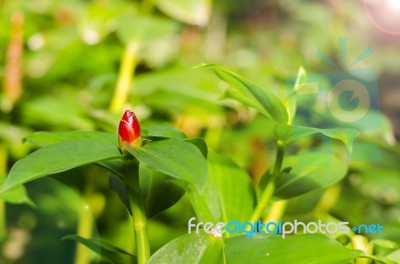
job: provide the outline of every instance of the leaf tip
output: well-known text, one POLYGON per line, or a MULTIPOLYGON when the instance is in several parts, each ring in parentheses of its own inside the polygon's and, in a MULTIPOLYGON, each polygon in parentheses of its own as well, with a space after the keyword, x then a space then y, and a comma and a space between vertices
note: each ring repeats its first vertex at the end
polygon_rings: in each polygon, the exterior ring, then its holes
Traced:
POLYGON ((7 183, 7 182, 3 184, 0 188, 0 194, 7 193, 5 192, 9 191, 9 185, 7 183))
POLYGON ((205 62, 198 64, 192 67, 193 70, 194 68, 194 70, 206 67, 211 64, 203 63, 205 62))

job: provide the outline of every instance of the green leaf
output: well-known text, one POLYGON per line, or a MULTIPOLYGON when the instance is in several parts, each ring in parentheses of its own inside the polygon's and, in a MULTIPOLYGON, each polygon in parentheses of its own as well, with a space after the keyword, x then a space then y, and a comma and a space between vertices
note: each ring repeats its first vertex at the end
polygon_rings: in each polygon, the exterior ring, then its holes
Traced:
POLYGON ((63 142, 67 141, 86 140, 93 140, 99 142, 99 144, 112 144, 117 145, 118 143, 117 136, 109 133, 93 131, 70 131, 66 132, 37 132, 25 137, 23 140, 37 146, 44 146, 63 142))
POLYGON ((328 153, 314 152, 300 154, 286 158, 283 165, 284 168, 291 168, 289 173, 284 172, 277 180, 276 187, 274 195, 282 199, 286 199, 301 195, 311 191, 328 187, 336 183, 345 177, 348 168, 347 164, 337 159, 328 153))
POLYGON ((232 89, 227 94, 234 96, 234 98, 246 105, 253 107, 257 110, 262 114, 274 120, 279 123, 284 123, 285 125, 288 121, 288 113, 285 107, 278 97, 277 97, 272 93, 267 90, 260 87, 253 83, 249 80, 225 68, 214 64, 203 64, 195 67, 196 68, 207 68, 213 70, 219 78, 233 86, 228 89, 232 89))
POLYGON ((186 135, 180 130, 174 127, 170 126, 158 125, 153 125, 155 126, 151 126, 145 127, 141 129, 141 133, 142 137, 149 139, 172 138, 179 138, 181 139, 186 138, 186 135))
POLYGON ((203 190, 199 192, 195 190, 191 190, 188 194, 197 216, 203 221, 221 222, 227 222, 237 220, 242 221, 246 221, 248 217, 253 212, 255 201, 255 194, 250 177, 247 172, 228 159, 214 152, 210 152, 208 161, 209 165, 209 174, 203 190))
POLYGON ((81 237, 77 235, 67 235, 62 238, 62 240, 72 240, 80 243, 84 245, 91 250, 100 256, 102 260, 103 260, 107 263, 112 264, 126 264, 137 263, 137 258, 133 255, 120 248, 116 247, 111 244, 107 242, 96 239, 88 239, 81 237))
POLYGON ((127 190, 127 187, 123 179, 122 179, 118 176, 115 174, 110 172, 109 177, 109 188, 114 192, 115 192, 123 205, 127 210, 130 215, 132 215, 132 212, 129 197, 127 190))
POLYGON ((7 179, 0 192, 4 192, 28 182, 48 175, 65 171, 77 167, 111 159, 120 158, 121 154, 116 144, 98 143, 100 142, 89 140, 78 140, 76 141, 68 141, 45 146, 38 150, 28 155, 15 163, 11 170, 7 179))
POLYGON ((301 86, 305 84, 307 80, 307 77, 306 72, 303 67, 300 67, 299 70, 295 83, 292 87, 288 92, 289 93, 287 99, 285 103, 286 108, 288 109, 289 119, 289 124, 291 124, 294 118, 296 113, 297 103, 296 97, 297 95, 297 91, 301 89, 301 86))
POLYGON ((392 252, 386 256, 389 260, 395 261, 396 263, 400 263, 400 249, 397 250, 393 252, 392 252))
POLYGON ((225 263, 225 258, 223 252, 224 244, 222 238, 215 238, 208 234, 202 232, 198 234, 192 233, 183 235, 175 239, 162 247, 149 259, 148 264, 167 264, 171 263, 178 264, 194 264, 225 263))
POLYGON ((184 139, 185 141, 194 145, 198 148, 204 157, 205 158, 207 159, 208 153, 208 148, 206 143, 202 138, 198 137, 196 138, 184 139))
POLYGON ((176 19, 189 24, 201 26, 205 26, 208 22, 211 11, 211 0, 156 0, 156 4, 159 9, 168 15, 176 19))
MULTIPOLYGON (((3 193, 0 193, 0 200, 2 200, 8 203, 17 204, 27 204, 33 207, 36 205, 33 202, 29 197, 24 186, 20 186, 13 190, 8 191, 3 193)), ((4 177, 0 177, 0 184, 1 186, 4 182, 6 178, 4 177)))
POLYGON ((148 168, 140 164, 139 171, 140 179, 140 185, 142 193, 143 201, 145 208, 147 217, 150 218, 155 216, 167 209, 179 201, 186 192, 187 184, 184 182, 170 177, 157 171, 148 168))
POLYGON ((187 182, 192 185, 198 190, 200 191, 207 177, 207 163, 202 154, 197 147, 190 143, 177 139, 164 139, 166 140, 153 141, 148 143, 141 148, 135 148, 126 144, 125 146, 128 152, 131 154, 144 165, 150 168, 173 177, 187 182))
POLYGON ((290 143, 299 139, 311 136, 320 133, 331 138, 337 139, 343 142, 347 148, 350 153, 351 153, 353 147, 353 143, 355 139, 359 134, 358 130, 345 128, 323 129, 315 128, 311 127, 295 126, 284 124, 276 124, 274 130, 275 135, 277 139, 282 141, 286 144, 290 143))
POLYGON ((301 264, 308 264, 312 263, 319 264, 337 264, 352 260, 363 255, 361 251, 349 249, 345 247, 335 240, 320 234, 312 234, 287 236, 284 240, 280 235, 264 235, 256 234, 250 239, 246 239, 246 236, 238 236, 225 239, 225 250, 226 262, 232 264, 240 264, 245 263, 249 264, 270 263, 301 264))
POLYGON ((379 255, 383 256, 388 254, 394 251, 399 248, 399 245, 395 242, 390 240, 380 239, 373 239, 375 240, 371 240, 370 243, 373 247, 374 256, 375 255, 379 255))
POLYGON ((160 17, 154 16, 137 16, 130 14, 120 17, 117 30, 117 34, 121 41, 127 45, 129 45, 133 43, 138 44, 140 43, 143 47, 150 44, 154 41, 158 40, 170 35, 176 31, 177 27, 176 23, 172 20, 160 17))

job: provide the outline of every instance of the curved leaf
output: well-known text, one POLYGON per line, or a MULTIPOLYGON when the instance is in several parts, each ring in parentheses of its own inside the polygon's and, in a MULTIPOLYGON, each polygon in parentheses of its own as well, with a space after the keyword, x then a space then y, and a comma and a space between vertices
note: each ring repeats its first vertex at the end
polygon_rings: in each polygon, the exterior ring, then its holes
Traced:
POLYGON ((155 216, 167 209, 179 201, 186 192, 187 184, 184 182, 170 177, 157 171, 148 168, 140 164, 139 170, 140 180, 140 184, 143 200, 144 205, 146 212, 146 216, 150 218, 155 216))
POLYGON ((210 152, 208 163, 209 163, 209 174, 203 190, 200 193, 195 190, 191 190, 188 194, 197 216, 203 221, 221 222, 227 222, 237 220, 242 221, 246 221, 248 217, 253 212, 255 201, 255 194, 250 177, 245 170, 241 168, 232 161, 214 152, 210 152))
POLYGON ((100 256, 102 260, 103 260, 107 263, 112 264, 129 264, 137 262, 137 257, 129 253, 124 250, 114 246, 107 242, 96 239, 88 239, 81 237, 77 235, 67 235, 62 238, 62 240, 72 240, 80 243, 84 245, 100 256))
POLYGON ((213 70, 220 79, 224 81, 233 86, 228 89, 230 89, 229 94, 235 96, 233 97, 246 105, 253 107, 257 110, 262 114, 266 116, 271 118, 277 122, 286 124, 288 121, 288 113, 285 107, 278 97, 277 97, 272 93, 267 90, 260 87, 253 83, 249 80, 225 68, 214 64, 203 64, 195 67, 196 68, 207 68, 213 70))
POLYGON ((337 139, 343 142, 347 148, 350 153, 351 153, 353 147, 353 143, 355 139, 359 133, 357 130, 348 128, 321 129, 311 127, 295 126, 284 124, 276 124, 274 130, 275 135, 277 139, 282 141, 287 144, 302 138, 308 137, 316 134, 320 133, 331 138, 337 139))
POLYGON ((178 139, 164 139, 166 140, 153 141, 148 143, 141 148, 135 148, 125 144, 126 150, 144 165, 150 168, 178 179, 183 180, 193 185, 196 189, 200 191, 207 177, 207 162, 198 148, 192 144, 178 139))
POLYGON ((132 211, 131 207, 128 193, 127 188, 130 188, 125 184, 124 180, 115 174, 111 172, 109 174, 109 189, 116 193, 122 204, 127 210, 130 215, 132 215, 132 211))
POLYGON ((208 148, 206 143, 203 138, 198 137, 196 138, 184 139, 185 141, 194 145, 198 148, 204 157, 205 158, 207 159, 208 153, 208 148))
POLYGON ((186 138, 186 135, 180 130, 174 127, 161 125, 155 125, 153 126, 143 127, 141 130, 142 137, 150 139, 169 138, 186 138))
POLYGON ((223 252, 224 244, 222 238, 215 238, 210 235, 203 233, 195 234, 197 233, 191 233, 180 236, 162 247, 149 259, 148 264, 168 264, 172 263, 177 264, 194 264, 225 263, 225 258, 223 252))
MULTIPOLYGON (((36 206, 33 202, 29 197, 24 186, 21 186, 13 190, 2 193, 0 193, 0 200, 4 200, 5 202, 15 204, 27 204, 31 206, 36 206)), ((0 184, 3 184, 5 180, 5 177, 0 177, 0 184)))
POLYGON ((45 146, 38 150, 17 161, 11 169, 8 177, 0 192, 5 192, 5 191, 19 186, 30 181, 52 174, 58 173, 64 171, 77 167, 110 159, 114 159, 122 156, 116 144, 110 144, 104 143, 100 145, 98 141, 86 140, 78 140, 76 141, 68 141, 45 146))
POLYGON ((277 180, 276 187, 274 195, 282 199, 288 199, 311 191, 328 187, 336 183, 345 177, 348 167, 346 164, 338 160, 330 154, 317 152, 312 152, 308 153, 305 153, 289 157, 284 161, 284 167, 290 168, 290 172, 284 172, 277 180))

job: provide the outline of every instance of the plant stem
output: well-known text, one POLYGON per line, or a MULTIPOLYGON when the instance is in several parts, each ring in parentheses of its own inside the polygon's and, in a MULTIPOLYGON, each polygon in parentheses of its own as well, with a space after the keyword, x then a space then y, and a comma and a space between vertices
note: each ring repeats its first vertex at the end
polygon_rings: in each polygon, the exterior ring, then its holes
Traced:
MULTIPOLYGON (((7 234, 6 221, 6 205, 4 200, 0 200, 0 242, 2 242, 5 238, 7 234)), ((4 145, 0 145, 0 172, 1 182, 3 181, 7 170, 7 161, 8 157, 7 150, 4 145)))
POLYGON ((138 262, 138 264, 145 264, 150 256, 150 252, 148 235, 147 224, 147 220, 144 208, 139 182, 139 175, 138 173, 132 177, 133 182, 132 187, 134 187, 130 189, 131 205, 133 223, 135 234, 136 253, 138 262))
POLYGON ((283 159, 284 158, 285 146, 283 142, 279 141, 278 142, 277 147, 277 151, 275 163, 271 174, 272 176, 263 192, 259 201, 249 221, 254 222, 258 221, 261 216, 263 212, 266 208, 275 190, 275 186, 276 178, 280 175, 283 159))
MULTIPOLYGON (((78 219, 77 235, 82 237, 88 239, 92 237, 92 229, 93 217, 89 201, 94 192, 95 187, 94 182, 92 175, 87 175, 85 188, 82 195, 83 201, 79 212, 78 219)), ((86 264, 90 262, 91 254, 90 250, 82 244, 77 243, 76 249, 75 260, 74 264, 86 264)))
POLYGON ((272 173, 272 180, 275 181, 276 179, 280 174, 282 166, 283 160, 285 153, 285 146, 283 142, 279 141, 278 140, 277 149, 277 153, 275 162, 274 167, 272 173))
POLYGON ((339 184, 335 184, 325 190, 318 203, 315 207, 314 212, 315 215, 321 218, 327 215, 329 211, 336 203, 340 196, 341 190, 341 185, 339 184))
POLYGON ((137 63, 137 58, 138 46, 136 43, 132 43, 126 46, 122 55, 121 64, 118 75, 118 78, 114 94, 110 106, 110 111, 115 112, 120 111, 123 106, 127 100, 130 86, 133 80, 134 73, 137 63))
MULTIPOLYGON (((86 202, 85 202, 81 207, 78 218, 78 223, 77 234, 82 237, 88 239, 92 236, 92 215, 89 207, 86 202)), ((74 264, 86 264, 90 262, 90 251, 83 245, 77 242, 75 258, 74 264)))
POLYGON ((271 222, 271 221, 275 222, 279 221, 282 217, 286 208, 287 204, 288 204, 288 200, 280 200, 282 201, 273 202, 269 211, 266 217, 264 218, 263 223, 271 222))

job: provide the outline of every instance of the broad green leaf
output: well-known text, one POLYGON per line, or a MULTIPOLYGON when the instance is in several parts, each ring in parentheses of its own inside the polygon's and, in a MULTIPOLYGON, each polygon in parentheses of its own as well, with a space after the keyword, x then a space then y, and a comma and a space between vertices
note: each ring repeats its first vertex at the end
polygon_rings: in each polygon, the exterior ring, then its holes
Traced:
POLYGON ((207 158, 208 154, 208 148, 206 143, 202 138, 198 137, 196 138, 184 139, 185 141, 194 145, 198 148, 204 157, 205 158, 207 158))
POLYGON ((294 118, 296 113, 297 103, 296 99, 297 93, 298 90, 302 88, 300 87, 305 84, 307 80, 306 72, 303 67, 300 67, 295 83, 288 92, 288 96, 285 102, 285 105, 288 110, 289 118, 289 124, 291 124, 294 118))
POLYGON ((70 131, 66 132, 37 132, 32 134, 25 137, 23 140, 37 146, 42 146, 54 144, 67 141, 86 140, 93 140, 99 142, 99 144, 113 144, 117 146, 118 142, 118 136, 109 133, 94 131, 70 131))
POLYGON ((1 192, 17 187, 28 182, 48 175, 57 173, 84 165, 121 157, 121 154, 116 144, 98 143, 100 142, 89 140, 79 140, 75 141, 68 141, 45 146, 38 150, 17 161, 11 169, 6 181, 2 187, 1 192))
POLYGON ((147 217, 150 218, 155 216, 167 209, 179 201, 186 192, 187 184, 184 182, 170 177, 157 171, 148 168, 140 164, 139 172, 140 178, 140 185, 142 193, 143 201, 145 208, 147 217))
POLYGON ((155 126, 151 126, 145 127, 141 129, 141 133, 142 137, 150 139, 171 138, 182 138, 180 139, 186 138, 186 135, 180 130, 174 127, 170 126, 158 125, 153 125, 155 126))
POLYGON ((189 193, 189 197, 194 208, 196 215, 201 221, 226 222, 237 220, 242 221, 246 221, 248 217, 253 212, 255 201, 255 193, 249 176, 246 171, 238 166, 230 160, 214 152, 210 152, 208 161, 209 165, 209 174, 203 190, 200 192, 192 189, 189 193))
POLYGON ((248 106, 254 107, 257 110, 264 115, 271 118, 277 122, 286 124, 288 121, 288 113, 285 107, 278 97, 277 97, 272 93, 267 90, 260 87, 253 83, 249 80, 225 68, 214 64, 203 64, 195 67, 196 68, 207 68, 213 70, 219 78, 231 85, 229 89, 233 89, 227 95, 233 95, 233 97, 248 106))
MULTIPOLYGON (((35 206, 33 202, 29 197, 24 186, 21 186, 17 188, 3 193, 0 193, 0 200, 2 200, 8 203, 17 204, 27 204, 31 206, 35 206)), ((0 178, 0 184, 1 186, 4 182, 6 178, 2 175, 0 178)))
POLYGON ((176 19, 189 24, 201 26, 205 26, 208 22, 211 11, 211 0, 156 0, 155 2, 158 8, 165 13, 170 16, 176 19))
POLYGON ((116 247, 109 243, 98 239, 87 239, 77 235, 67 235, 62 238, 62 240, 72 240, 82 244, 100 256, 102 260, 103 260, 107 263, 112 264, 129 264, 137 262, 137 258, 133 255, 120 248, 116 247))
POLYGON ((321 129, 320 132, 326 136, 330 137, 331 138, 337 139, 343 142, 347 148, 348 152, 351 153, 353 148, 353 143, 355 139, 359 134, 358 130, 352 129, 338 128, 336 129, 321 129))
POLYGON ((198 190, 200 191, 207 177, 207 163, 202 154, 197 147, 190 143, 177 139, 164 139, 166 140, 153 141, 148 143, 141 148, 135 148, 128 145, 125 145, 128 152, 134 156, 141 163, 150 168, 173 177, 187 182, 194 186, 198 190))
POLYGON ((351 153, 353 147, 353 143, 355 139, 359 134, 358 130, 345 128, 324 129, 314 128, 312 127, 294 126, 283 124, 276 124, 274 130, 275 135, 277 139, 282 141, 287 144, 302 138, 311 136, 320 133, 331 138, 337 139, 343 142, 347 148, 350 153, 351 153))
POLYGON ((276 187, 274 195, 282 199, 288 199, 311 191, 328 187, 336 183, 345 177, 348 168, 347 164, 336 159, 331 153, 309 152, 286 158, 283 165, 284 168, 290 168, 290 172, 284 172, 277 180, 276 187))
POLYGON ((172 263, 177 264, 208 264, 212 263, 225 264, 225 258, 223 252, 224 244, 222 238, 215 238, 208 234, 202 232, 198 234, 194 232, 192 233, 183 235, 175 239, 162 247, 149 259, 148 264, 168 264, 172 263))
POLYGON ((226 262, 232 264, 240 264, 244 263, 251 264, 267 263, 302 264, 337 264, 347 262, 363 255, 363 252, 356 250, 348 249, 335 240, 320 234, 295 235, 287 236, 283 240, 280 235, 264 235, 256 234, 251 239, 247 239, 246 236, 238 236, 225 239, 225 250, 226 262))

